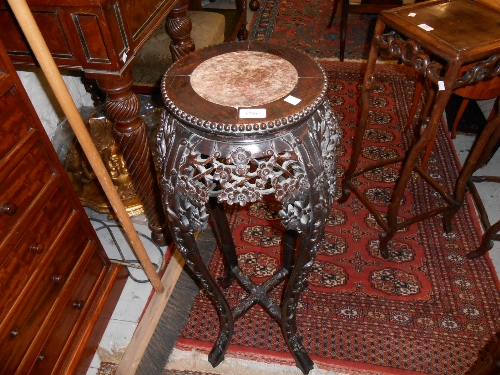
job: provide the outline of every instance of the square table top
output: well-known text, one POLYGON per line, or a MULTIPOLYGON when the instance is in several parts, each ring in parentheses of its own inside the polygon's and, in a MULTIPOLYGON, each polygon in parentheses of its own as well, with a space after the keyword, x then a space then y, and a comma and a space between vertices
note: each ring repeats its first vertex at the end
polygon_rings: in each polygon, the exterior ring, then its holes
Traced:
POLYGON ((448 1, 436 0, 387 10, 380 12, 380 20, 400 34, 413 40, 420 44, 426 49, 447 60, 460 59, 464 63, 482 59, 500 53, 500 9, 472 0, 454 0, 448 1))

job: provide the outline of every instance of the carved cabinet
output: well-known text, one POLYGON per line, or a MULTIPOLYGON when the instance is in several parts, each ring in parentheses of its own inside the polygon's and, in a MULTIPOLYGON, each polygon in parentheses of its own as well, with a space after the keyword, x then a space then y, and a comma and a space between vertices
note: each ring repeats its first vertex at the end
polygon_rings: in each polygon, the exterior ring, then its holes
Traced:
POLYGON ((110 263, 31 104, 4 48, 0 41, 0 288, 0 374, 85 374, 127 278, 126 269, 110 263))

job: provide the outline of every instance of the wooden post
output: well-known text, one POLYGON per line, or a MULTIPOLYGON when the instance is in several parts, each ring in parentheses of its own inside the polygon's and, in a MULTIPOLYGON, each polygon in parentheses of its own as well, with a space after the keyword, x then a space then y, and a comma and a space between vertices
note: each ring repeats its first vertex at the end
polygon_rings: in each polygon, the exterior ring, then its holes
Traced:
POLYGON ((27 4, 25 0, 7 0, 31 48, 68 120, 105 193, 122 226, 143 269, 155 290, 160 293, 165 290, 153 266, 135 229, 116 190, 107 170, 91 138, 56 65, 27 4))

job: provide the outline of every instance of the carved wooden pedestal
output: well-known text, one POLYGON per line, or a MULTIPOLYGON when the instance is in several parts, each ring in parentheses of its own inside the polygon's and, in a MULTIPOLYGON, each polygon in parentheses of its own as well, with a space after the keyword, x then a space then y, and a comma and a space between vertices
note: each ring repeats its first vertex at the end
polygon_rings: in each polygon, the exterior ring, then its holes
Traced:
POLYGON ((336 150, 340 139, 338 126, 326 98, 326 78, 321 68, 309 57, 291 48, 259 42, 237 42, 211 47, 195 52, 171 67, 162 82, 162 94, 167 107, 158 136, 158 163, 161 167, 161 186, 168 224, 177 246, 196 276, 214 300, 220 320, 220 333, 208 359, 215 367, 222 361, 232 336, 234 321, 258 303, 280 324, 287 344, 301 370, 306 374, 314 367, 297 332, 295 313, 300 293, 306 286, 306 277, 312 265, 318 246, 324 235, 324 228, 335 193, 336 150), (255 285, 240 268, 222 203, 243 205, 260 200, 264 195, 272 195, 283 205, 280 214, 285 230, 283 261, 281 269, 261 285, 255 285), (236 306, 230 307, 222 292, 201 259, 194 237, 194 232, 205 229, 208 223, 207 203, 210 207, 216 235, 224 256, 227 274, 222 283, 226 286, 236 279, 249 295, 236 306), (280 305, 268 296, 269 292, 288 277, 288 282, 280 305), (297 235, 300 243, 295 261, 293 257, 297 235))

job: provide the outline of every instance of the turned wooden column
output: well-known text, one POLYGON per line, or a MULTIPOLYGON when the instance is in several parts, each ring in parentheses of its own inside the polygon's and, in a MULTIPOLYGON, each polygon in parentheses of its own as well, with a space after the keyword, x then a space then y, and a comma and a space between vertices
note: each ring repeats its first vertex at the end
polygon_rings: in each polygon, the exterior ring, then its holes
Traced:
POLYGON ((126 162, 138 195, 142 201, 145 213, 149 223, 149 227, 152 231, 152 238, 155 243, 163 245, 169 243, 169 236, 165 232, 165 219, 161 203, 158 185, 145 122, 139 117, 140 103, 139 98, 130 90, 133 83, 130 67, 124 71, 121 76, 112 76, 98 77, 97 82, 100 89, 106 94, 105 107, 109 118, 113 123, 114 136, 126 162))
POLYGON ((194 41, 191 39, 190 35, 192 28, 192 24, 190 19, 187 15, 188 4, 188 0, 179 0, 167 16, 165 27, 167 33, 171 39, 171 42, 169 48, 174 62, 178 60, 182 57, 194 51, 195 47, 194 41))

